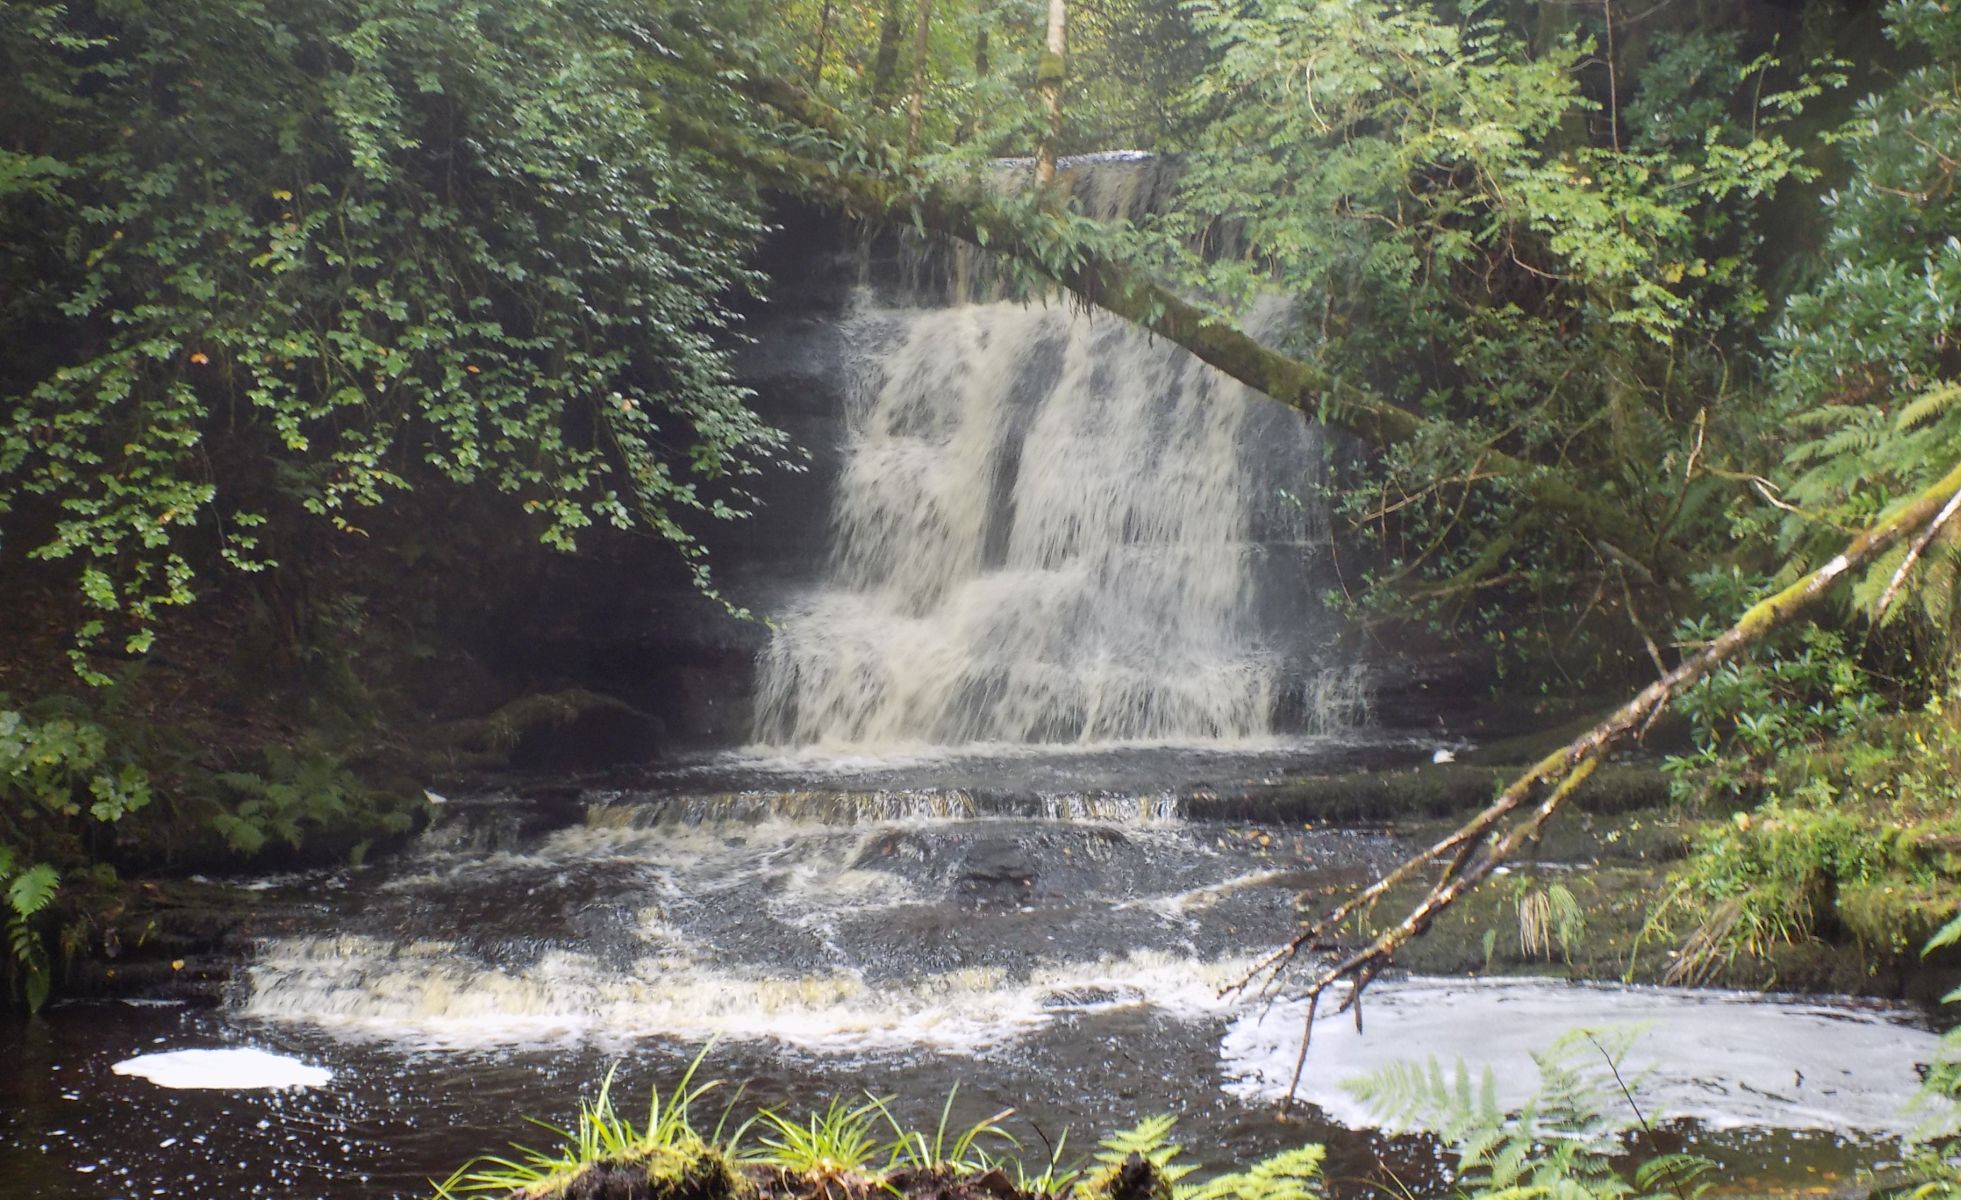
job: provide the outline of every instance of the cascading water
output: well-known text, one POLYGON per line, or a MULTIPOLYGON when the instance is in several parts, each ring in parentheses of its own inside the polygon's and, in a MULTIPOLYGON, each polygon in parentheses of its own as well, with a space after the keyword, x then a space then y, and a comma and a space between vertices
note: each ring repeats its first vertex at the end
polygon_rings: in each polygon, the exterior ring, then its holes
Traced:
MULTIPOLYGON (((1115 319, 1054 306, 990 303, 935 309, 860 309, 849 324, 857 377, 833 522, 829 580, 785 611, 761 666, 756 739, 766 745, 827 749, 973 744, 1191 742, 1235 744, 1270 735, 1283 720, 1308 730, 1346 720, 1359 700, 1349 672, 1329 673, 1312 661, 1331 631, 1313 602, 1307 574, 1325 519, 1307 503, 1324 471, 1320 431, 1191 358, 1115 319)), ((1257 315, 1271 322, 1283 309, 1273 303, 1257 315)))

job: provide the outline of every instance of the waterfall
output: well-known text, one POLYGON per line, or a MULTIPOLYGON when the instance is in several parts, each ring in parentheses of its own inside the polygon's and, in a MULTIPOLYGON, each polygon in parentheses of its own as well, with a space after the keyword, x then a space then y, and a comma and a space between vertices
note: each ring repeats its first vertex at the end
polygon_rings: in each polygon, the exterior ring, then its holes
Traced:
POLYGON ((1325 520, 1311 500, 1325 471, 1318 428, 1116 318, 1062 306, 987 303, 932 309, 857 308, 846 329, 854 376, 826 580, 782 611, 761 668, 756 734, 762 745, 837 749, 987 743, 1239 742, 1270 735, 1287 710, 1309 725, 1354 704, 1354 689, 1302 676, 1302 635, 1328 635, 1303 569, 1325 537, 1325 520))

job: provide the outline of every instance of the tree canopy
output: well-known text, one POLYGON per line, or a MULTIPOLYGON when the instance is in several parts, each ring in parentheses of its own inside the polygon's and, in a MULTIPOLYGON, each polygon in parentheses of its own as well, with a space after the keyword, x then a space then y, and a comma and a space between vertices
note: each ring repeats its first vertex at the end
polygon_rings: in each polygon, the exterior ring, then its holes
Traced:
POLYGON ((661 42, 682 10, 579 0, 539 4, 239 3, 12 5, 0 16, 9 134, 0 154, 0 238, 5 238, 6 420, 0 448, 0 512, 35 557, 71 561, 91 609, 84 646, 107 629, 142 651, 159 606, 187 603, 214 555, 235 570, 264 570, 306 516, 358 535, 363 511, 420 482, 485 483, 538 517, 541 538, 566 549, 593 522, 651 529, 698 559, 683 511, 732 516, 744 502, 733 482, 783 447, 728 376, 733 296, 758 282, 747 264, 764 223, 753 189, 675 141, 662 112, 674 104, 734 126, 749 118, 672 62, 661 42))

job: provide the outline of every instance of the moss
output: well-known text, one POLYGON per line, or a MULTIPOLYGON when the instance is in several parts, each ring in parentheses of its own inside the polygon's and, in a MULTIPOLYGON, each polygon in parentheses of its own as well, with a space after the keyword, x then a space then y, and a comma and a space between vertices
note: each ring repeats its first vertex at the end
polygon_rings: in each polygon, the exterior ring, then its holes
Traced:
POLYGON ((1955 911, 1955 897, 1952 888, 1928 882, 1915 882, 1904 878, 1890 877, 1875 882, 1839 886, 1834 901, 1835 912, 1848 933, 1881 953, 1899 956, 1914 955, 1955 911))
MULTIPOLYGON (((1321 821, 1376 823, 1465 815, 1483 808, 1518 772, 1512 768, 1458 762, 1320 776, 1303 776, 1246 788, 1230 796, 1202 796, 1187 801, 1186 812, 1191 819, 1233 822, 1260 821, 1282 823, 1321 821)), ((1652 764, 1610 764, 1599 768, 1573 801, 1581 809, 1596 813, 1621 813, 1659 806, 1667 799, 1667 781, 1652 764)))
MULTIPOLYGON (((1696 921, 1673 909, 1657 914, 1676 889, 1686 853, 1700 828, 1737 828, 1732 820, 1703 821, 1664 805, 1615 814, 1571 813, 1550 825, 1531 856, 1462 898, 1397 954, 1397 966, 1422 974, 1547 976, 1598 981, 1666 982, 1696 921), (1529 952, 1521 935, 1521 905, 1556 885, 1568 891, 1584 917, 1585 929, 1567 945, 1529 952)), ((1834 934, 1767 946, 1758 955, 1739 948, 1711 959, 1705 983, 1718 986, 1872 995, 1933 1001, 1961 979, 1961 953, 1922 960, 1917 949, 1952 911, 1952 891, 1881 882, 1838 889, 1834 934)), ((1403 918, 1428 887, 1419 880, 1393 890, 1347 932, 1351 940, 1369 936, 1403 918)), ((1433 841, 1454 823, 1437 820, 1402 823, 1394 828, 1414 841, 1433 841)))
MULTIPOLYGON (((1661 872, 1653 867, 1613 866, 1580 871, 1539 872, 1519 871, 1494 879, 1453 905, 1424 936, 1413 941, 1398 954, 1398 965, 1422 974, 1552 976, 1592 980, 1657 979, 1666 965, 1665 949, 1641 942, 1661 872), (1555 884, 1568 889, 1585 915, 1585 931, 1570 943, 1549 953, 1530 953, 1521 942, 1520 900, 1555 884)), ((1420 898, 1423 888, 1412 886, 1391 892, 1364 923, 1361 933, 1370 934, 1398 919, 1420 898)))
POLYGON ((547 769, 646 761, 655 756, 655 723, 650 716, 615 698, 579 687, 552 692, 527 694, 511 701, 486 716, 450 722, 438 731, 437 742, 451 755, 479 767, 510 766, 547 769))
POLYGON ((622 1155, 595 1160, 575 1170, 513 1193, 513 1200, 749 1200, 759 1192, 753 1179, 735 1169, 721 1152, 705 1146, 687 1150, 658 1146, 636 1148, 622 1155))

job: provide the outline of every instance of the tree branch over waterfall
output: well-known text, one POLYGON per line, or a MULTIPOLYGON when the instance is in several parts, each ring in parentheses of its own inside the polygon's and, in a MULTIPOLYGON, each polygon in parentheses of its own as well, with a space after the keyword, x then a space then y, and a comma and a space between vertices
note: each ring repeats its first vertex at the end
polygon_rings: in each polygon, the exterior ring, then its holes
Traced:
POLYGON ((1935 483, 1862 532, 1828 561, 1747 610, 1733 625, 1574 741, 1544 758, 1511 783, 1489 806, 1429 848, 1409 858, 1324 915, 1304 925, 1295 937, 1262 960, 1229 990, 1273 989, 1303 952, 1329 952, 1340 957, 1316 970, 1306 990, 1310 1010, 1288 1100, 1297 1092, 1321 995, 1344 979, 1352 985, 1341 1010, 1357 1005, 1365 988, 1401 948, 1538 834, 1613 748, 1648 728, 1673 696, 1810 612, 1840 581, 1856 574, 1903 540, 1919 544, 1944 523, 1961 501, 1961 464, 1935 483), (1358 949, 1345 950, 1338 936, 1342 925, 1400 884, 1438 862, 1444 866, 1424 897, 1396 924, 1358 949))
MULTIPOLYGON (((1224 374, 1380 450, 1430 434, 1456 435, 1449 427, 1404 409, 1317 364, 1274 350, 1245 333, 1229 316, 1186 299, 1129 262, 1108 231, 1097 223, 1030 198, 1003 198, 933 179, 910 167, 900 149, 856 135, 844 117, 792 83, 759 73, 739 72, 727 77, 730 86, 809 129, 848 145, 861 144, 876 174, 842 165, 850 156, 823 161, 780 146, 766 146, 727 131, 681 122, 703 148, 774 186, 871 219, 913 224, 925 231, 966 241, 1025 263, 1087 302, 1172 341, 1224 374)), ((1651 547, 1656 560, 1642 565, 1661 577, 1672 577, 1687 566, 1663 532, 1642 526, 1626 507, 1580 487, 1560 472, 1487 447, 1478 450, 1486 477, 1519 489, 1535 507, 1566 521, 1592 542, 1621 547, 1651 547)))

